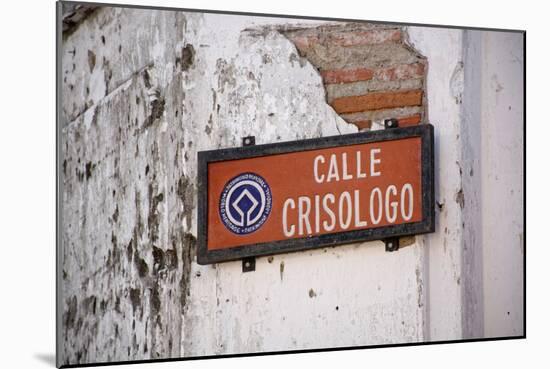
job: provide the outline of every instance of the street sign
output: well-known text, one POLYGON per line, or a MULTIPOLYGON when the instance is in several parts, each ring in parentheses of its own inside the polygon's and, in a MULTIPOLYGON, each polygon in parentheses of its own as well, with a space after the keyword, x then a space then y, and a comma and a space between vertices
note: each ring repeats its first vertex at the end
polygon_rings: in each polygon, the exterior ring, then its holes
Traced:
POLYGON ((416 126, 289 142, 198 152, 198 263, 207 264, 256 256, 303 250, 369 240, 380 240, 434 231, 434 181, 433 126, 428 124, 416 126))

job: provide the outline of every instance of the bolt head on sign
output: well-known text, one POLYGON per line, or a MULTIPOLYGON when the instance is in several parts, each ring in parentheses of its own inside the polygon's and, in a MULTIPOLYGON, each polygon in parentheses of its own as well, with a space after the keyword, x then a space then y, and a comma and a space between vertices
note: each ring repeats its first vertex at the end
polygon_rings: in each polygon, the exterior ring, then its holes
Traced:
POLYGON ((425 125, 299 141, 199 152, 198 262, 203 264, 356 242, 434 232, 433 143, 433 126, 425 125))

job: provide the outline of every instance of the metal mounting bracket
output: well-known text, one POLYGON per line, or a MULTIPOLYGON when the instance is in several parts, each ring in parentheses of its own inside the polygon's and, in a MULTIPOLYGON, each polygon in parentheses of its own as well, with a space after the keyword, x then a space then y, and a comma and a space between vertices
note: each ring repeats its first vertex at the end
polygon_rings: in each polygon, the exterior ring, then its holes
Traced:
POLYGON ((249 257, 247 258, 243 258, 242 261, 242 271, 243 273, 247 272, 251 272, 255 271, 255 267, 256 259, 255 257, 249 257))
POLYGON ((242 138, 242 146, 250 146, 255 145, 255 136, 247 136, 242 138))
POLYGON ((386 252, 393 252, 398 250, 399 248, 399 237, 393 237, 391 238, 387 238, 382 241, 385 243, 385 248, 386 252))
POLYGON ((399 127, 398 120, 394 118, 389 118, 391 119, 385 119, 384 121, 384 125, 385 129, 390 129, 397 128, 399 127))

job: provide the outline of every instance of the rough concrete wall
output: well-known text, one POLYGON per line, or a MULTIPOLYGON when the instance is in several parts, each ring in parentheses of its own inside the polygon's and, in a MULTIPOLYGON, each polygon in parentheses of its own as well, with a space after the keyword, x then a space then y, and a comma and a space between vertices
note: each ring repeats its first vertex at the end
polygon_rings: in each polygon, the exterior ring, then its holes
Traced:
POLYGON ((481 46, 481 38, 484 32, 474 31, 463 31, 464 85, 464 91, 462 99, 462 109, 463 123, 461 127, 460 136, 463 142, 461 170, 463 200, 463 221, 464 225, 462 281, 463 289, 463 320, 465 324, 465 337, 470 338, 484 337, 483 274, 483 254, 482 239, 483 227, 481 215, 481 209, 485 205, 482 200, 481 181, 484 176, 481 165, 482 152, 481 135, 483 121, 480 119, 482 102, 481 94, 483 81, 480 65, 482 59, 481 46))
POLYGON ((241 17, 228 19, 224 27, 219 27, 220 16, 212 18, 199 14, 123 9, 98 9, 83 20, 78 29, 64 36, 62 52, 62 155, 63 196, 62 275, 61 290, 63 357, 64 364, 182 356, 184 323, 190 292, 190 265, 194 258, 196 197, 196 151, 239 145, 241 136, 256 134, 259 143, 352 132, 357 130, 343 121, 324 103, 324 94, 317 72, 298 57, 295 48, 278 32, 270 32, 259 38, 241 32, 252 20, 241 17), (244 58, 236 56, 251 49, 255 51, 244 58))
POLYGON ((68 3, 63 5, 63 13, 61 14, 62 22, 62 30, 65 35, 69 34, 78 27, 81 22, 88 16, 95 11, 98 7, 93 5, 68 3))
POLYGON ((137 73, 156 61, 158 65, 164 63, 160 82, 166 84, 172 77, 177 69, 181 69, 182 65, 176 65, 184 52, 185 40, 185 17, 177 12, 152 12, 121 8, 112 8, 108 11, 104 8, 99 8, 89 15, 71 32, 65 32, 63 40, 62 73, 63 98, 61 102, 63 122, 68 123, 73 121, 89 108, 97 104, 137 73))
POLYGON ((468 336, 479 321, 467 314, 472 304, 463 280, 472 279, 467 286, 477 286, 479 273, 469 277, 471 255, 462 250, 465 243, 464 182, 463 100, 464 90, 463 31, 415 27, 403 28, 362 25, 364 32, 374 31, 373 44, 322 46, 311 34, 321 32, 324 41, 349 40, 350 25, 267 18, 112 8, 101 8, 92 12, 63 37, 61 82, 62 224, 60 307, 63 311, 61 364, 315 348, 462 338, 468 336), (207 266, 197 265, 195 257, 196 213, 196 151, 239 146, 243 136, 255 135, 258 144, 347 133, 379 126, 371 123, 399 114, 400 118, 428 121, 435 125, 437 225, 435 234, 414 237, 398 253, 384 253, 382 242, 371 242, 256 259, 256 272, 243 274, 239 261, 207 266), (380 89, 398 92, 420 89, 422 97, 407 107, 367 108, 359 118, 338 109, 337 99, 378 93, 380 89), (351 68, 353 77, 363 76, 370 67, 373 79, 336 81, 351 68), (393 66, 400 65, 423 65, 415 69, 389 72, 393 66))
POLYGON ((181 129, 184 74, 181 66, 176 66, 176 51, 181 51, 185 46, 175 47, 169 52, 143 56, 130 65, 126 59, 140 43, 144 34, 158 29, 155 22, 169 24, 173 29, 148 44, 146 49, 156 50, 175 34, 183 34, 184 17, 176 13, 159 13, 142 17, 127 10, 106 11, 98 10, 81 25, 86 32, 76 31, 63 42, 64 93, 62 102, 67 123, 63 129, 61 141, 63 156, 63 216, 62 287, 64 363, 71 363, 179 356, 180 352, 182 313, 187 287, 186 280, 195 238, 190 231, 195 194, 192 181, 186 172, 184 150, 190 143, 185 131, 181 129), (138 16, 145 33, 124 30, 119 24, 135 24, 127 20, 134 15, 138 16))
POLYGON ((498 32, 487 32, 480 37, 482 58, 479 64, 482 76, 481 103, 480 113, 482 154, 480 160, 483 175, 481 179, 483 260, 484 320, 485 336, 493 337, 524 334, 524 267, 524 221, 523 217, 524 201, 524 157, 523 130, 524 118, 523 91, 524 83, 523 34, 514 34, 498 32))
MULTIPOLYGON (((416 342, 424 339, 424 295, 419 267, 421 263, 421 249, 414 247, 402 249, 398 255, 385 254, 380 241, 314 251, 258 258, 255 272, 243 274, 240 261, 204 266, 192 263, 190 300, 185 312, 183 350, 184 355, 202 355, 318 348, 399 342, 416 342), (386 270, 400 271, 400 273, 387 277, 386 270)), ((309 130, 317 125, 311 115, 322 113, 321 121, 339 120, 338 115, 327 103, 323 82, 323 67, 318 73, 315 56, 302 48, 298 56, 294 42, 305 32, 319 32, 327 36, 356 34, 358 27, 339 26, 309 27, 305 30, 283 28, 282 34, 271 27, 255 27, 241 32, 238 17, 227 18, 228 24, 236 24, 234 35, 217 33, 218 16, 205 15, 203 26, 211 31, 208 36, 210 41, 227 46, 240 69, 242 64, 260 78, 262 89, 256 99, 264 100, 276 86, 284 91, 276 100, 286 100, 295 88, 301 92, 288 106, 277 104, 277 111, 263 106, 261 110, 284 116, 279 122, 284 131, 290 129, 282 138, 315 137, 316 131, 309 130), (295 120, 283 112, 306 105, 307 114, 295 117, 305 123, 297 133, 289 124, 295 120), (259 53, 261 58, 242 57, 259 53), (286 77, 291 70, 296 71, 290 79, 286 77)), ((347 62, 363 66, 370 61, 369 68, 383 68, 379 60, 369 61, 368 45, 380 50, 380 42, 372 44, 347 45, 344 54, 352 53, 347 62)), ((379 57, 388 58, 387 67, 418 60, 418 54, 401 44, 382 44, 387 49, 400 51, 401 59, 391 60, 391 52, 379 57)), ((324 135, 343 133, 342 129, 334 130, 330 123, 317 134, 324 135)), ((280 138, 265 133, 260 136, 262 142, 274 142, 280 138)), ((236 87, 248 83, 237 74, 237 80, 230 93, 234 93, 236 87)), ((380 90, 386 87, 395 90, 396 86, 385 86, 378 81, 380 90)), ((329 55, 342 56, 339 52, 329 49, 329 55)), ((255 116, 251 116, 241 123, 248 125, 255 116)), ((240 110, 237 114, 246 117, 247 111, 240 110)), ((391 32, 401 34, 402 30, 393 28, 391 32)), ((364 88, 359 94, 368 94, 369 90, 364 88)), ((354 126, 347 126, 349 131, 355 130, 354 126)))
POLYGON ((426 294, 426 339, 431 341, 459 339, 463 336, 462 313, 463 309, 461 284, 462 272, 462 207, 460 167, 462 143, 460 139, 462 93, 463 89, 462 31, 458 30, 437 28, 409 27, 409 39, 412 45, 426 57, 429 63, 427 78, 427 95, 428 107, 427 114, 429 121, 435 128, 435 170, 436 232, 417 239, 424 245, 424 252, 422 272, 426 294))
POLYGON ((435 126, 436 188, 437 209, 436 232, 419 239, 427 246, 424 269, 427 294, 426 337, 430 340, 509 336, 523 334, 523 246, 523 139, 522 126, 523 120, 522 35, 503 32, 446 30, 409 27, 410 43, 430 61, 427 82, 428 120, 435 126))

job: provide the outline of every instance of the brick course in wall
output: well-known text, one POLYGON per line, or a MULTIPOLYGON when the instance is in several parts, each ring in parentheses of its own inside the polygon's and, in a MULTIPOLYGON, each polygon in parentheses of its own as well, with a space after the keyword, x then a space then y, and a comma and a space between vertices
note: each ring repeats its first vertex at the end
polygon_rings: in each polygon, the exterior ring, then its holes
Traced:
POLYGON ((286 31, 285 35, 293 42, 301 55, 309 60, 319 71, 326 89, 327 101, 340 116, 349 123, 353 123, 360 129, 370 129, 374 121, 381 124, 384 119, 397 118, 401 127, 422 123, 425 119, 424 95, 425 96, 426 59, 413 50, 407 44, 405 31, 400 27, 392 27, 377 25, 352 23, 344 25, 332 25, 286 31))

